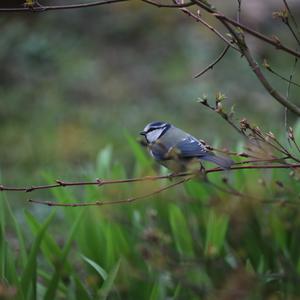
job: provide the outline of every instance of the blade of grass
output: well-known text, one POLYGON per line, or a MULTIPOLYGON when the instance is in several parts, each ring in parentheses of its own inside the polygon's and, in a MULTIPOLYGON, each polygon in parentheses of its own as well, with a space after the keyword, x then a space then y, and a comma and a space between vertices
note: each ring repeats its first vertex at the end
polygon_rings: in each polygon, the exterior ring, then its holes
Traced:
POLYGON ((108 276, 106 271, 99 265, 94 261, 90 259, 83 255, 81 255, 81 256, 85 262, 87 262, 91 267, 95 269, 100 276, 104 281, 107 279, 107 275, 108 276))
POLYGON ((176 247, 179 253, 185 257, 194 257, 194 255, 193 244, 191 235, 189 231, 188 225, 185 217, 181 211, 180 208, 175 205, 170 205, 169 208, 169 220, 171 227, 176 247))
MULTIPOLYGON (((41 242, 49 225, 53 218, 55 214, 55 210, 51 213, 50 213, 45 222, 44 222, 36 236, 36 237, 30 251, 26 265, 21 277, 20 287, 18 292, 27 295, 27 293, 30 289, 30 283, 35 271, 37 257, 41 242)), ((24 213, 29 214, 29 211, 24 213)))
POLYGON ((55 299, 55 295, 57 290, 61 275, 63 269, 66 262, 67 257, 70 251, 72 243, 74 239, 74 236, 85 212, 87 210, 82 210, 78 215, 72 227, 68 238, 61 254, 61 256, 57 264, 55 271, 49 284, 45 295, 43 300, 50 300, 55 299))
POLYGON ((113 287, 114 282, 118 273, 120 267, 121 259, 118 260, 118 261, 109 273, 100 290, 99 291, 98 296, 99 294, 99 299, 103 300, 107 299, 107 298, 113 287))

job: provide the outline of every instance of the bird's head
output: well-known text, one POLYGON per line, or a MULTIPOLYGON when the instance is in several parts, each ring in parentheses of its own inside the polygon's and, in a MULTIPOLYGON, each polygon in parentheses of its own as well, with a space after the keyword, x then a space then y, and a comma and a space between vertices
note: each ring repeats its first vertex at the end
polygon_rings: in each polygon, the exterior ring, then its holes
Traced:
POLYGON ((144 136, 148 144, 150 144, 156 142, 159 138, 163 136, 171 126, 171 124, 164 122, 160 121, 156 121, 150 123, 145 126, 144 130, 139 133, 144 136))

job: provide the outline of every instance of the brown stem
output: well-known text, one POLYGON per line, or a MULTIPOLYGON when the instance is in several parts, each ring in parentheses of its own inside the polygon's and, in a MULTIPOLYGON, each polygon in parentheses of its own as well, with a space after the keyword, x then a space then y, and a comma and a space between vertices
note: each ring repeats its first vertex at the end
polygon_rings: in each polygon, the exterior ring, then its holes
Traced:
MULTIPOLYGON (((17 187, 7 187, 3 185, 0 185, 0 191, 25 192, 32 192, 32 191, 49 189, 61 187, 78 186, 83 186, 92 185, 99 186, 119 184, 148 181, 168 179, 174 178, 185 177, 193 175, 195 173, 187 172, 182 172, 182 173, 166 175, 156 176, 148 176, 144 177, 127 179, 111 180, 98 179, 94 181, 82 182, 69 182, 58 180, 56 180, 56 184, 45 185, 26 187, 19 188, 17 187)), ((277 169, 296 168, 300 168, 300 163, 295 164, 277 164, 268 165, 270 164, 254 165, 245 165, 239 166, 233 165, 229 170, 254 169, 277 169)), ((220 172, 227 171, 218 167, 206 170, 207 174, 216 172, 220 172)), ((248 163, 246 160, 244 163, 248 163)))
MULTIPOLYGON (((31 203, 40 204, 49 206, 72 207, 96 206, 110 205, 121 204, 128 204, 140 200, 145 199, 181 184, 188 181, 197 175, 196 173, 191 173, 185 178, 167 186, 146 194, 139 196, 129 198, 120 200, 110 201, 105 201, 83 202, 65 203, 49 201, 29 199, 28 201, 31 203)), ((296 168, 300 167, 300 164, 294 164, 290 165, 263 165, 241 166, 234 166, 230 168, 230 170, 253 169, 263 169, 286 168, 296 168)), ((206 174, 217 172, 224 171, 224 169, 218 168, 214 168, 206 171, 206 174)))
POLYGON ((96 201, 92 202, 70 203, 61 203, 49 201, 37 200, 29 199, 28 202, 32 203, 41 204, 49 206, 56 206, 73 207, 94 206, 112 205, 119 204, 123 204, 127 203, 127 204, 140 200, 148 198, 152 196, 160 193, 166 190, 170 189, 191 179, 193 177, 190 177, 183 179, 172 184, 166 186, 162 188, 156 190, 150 193, 145 194, 138 196, 120 200, 110 201, 96 201))
POLYGON ((271 38, 264 35, 259 32, 252 29, 243 24, 232 19, 227 17, 219 12, 212 13, 217 19, 225 21, 225 22, 240 28, 244 30, 246 32, 267 43, 272 45, 278 49, 288 53, 296 57, 300 58, 300 53, 284 45, 277 39, 271 38))
POLYGON ((300 115, 300 108, 296 105, 291 102, 274 89, 273 87, 268 81, 262 72, 259 66, 253 57, 247 45, 246 46, 245 40, 240 37, 240 35, 236 33, 234 29, 233 29, 226 23, 224 24, 237 41, 239 47, 241 51, 247 60, 252 70, 261 83, 269 94, 280 103, 285 107, 286 107, 291 111, 298 115, 300 115))
POLYGON ((71 9, 82 8, 98 6, 107 4, 111 4, 121 2, 130 1, 128 0, 101 0, 103 1, 98 1, 85 3, 68 5, 49 6, 45 6, 39 3, 38 5, 28 6, 13 8, 0 8, 0 12, 41 12, 53 10, 60 10, 71 9))
POLYGON ((194 76, 194 78, 197 78, 201 76, 209 70, 214 68, 213 67, 225 56, 225 55, 229 49, 230 47, 230 45, 227 45, 221 53, 217 58, 215 61, 214 61, 203 70, 201 72, 194 76))
POLYGON ((169 8, 181 8, 188 7, 196 4, 192 2, 183 3, 169 4, 163 4, 159 2, 151 0, 140 0, 142 1, 149 4, 153 5, 160 8, 160 7, 169 8))
POLYGON ((202 18, 198 15, 197 15, 189 10, 185 8, 181 8, 180 10, 186 14, 191 17, 198 22, 199 22, 210 30, 220 38, 228 45, 232 48, 239 52, 240 52, 238 48, 234 46, 232 42, 228 40, 228 39, 212 26, 209 24, 202 18))

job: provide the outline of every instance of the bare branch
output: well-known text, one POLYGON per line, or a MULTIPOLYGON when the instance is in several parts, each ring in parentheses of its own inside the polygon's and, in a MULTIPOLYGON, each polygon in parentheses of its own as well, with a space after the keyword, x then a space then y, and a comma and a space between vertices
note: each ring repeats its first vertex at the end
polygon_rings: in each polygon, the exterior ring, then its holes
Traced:
POLYGON ((230 45, 227 45, 223 50, 220 55, 219 55, 215 61, 214 61, 203 70, 201 72, 194 76, 194 78, 197 78, 201 76, 209 70, 214 68, 213 67, 225 56, 225 55, 230 47, 230 45))
MULTIPOLYGON (((120 204, 128 204, 140 200, 145 199, 181 184, 188 181, 198 175, 195 173, 191 173, 189 174, 185 174, 185 178, 174 183, 149 193, 143 195, 120 200, 110 201, 102 201, 100 200, 92 202, 83 202, 65 203, 49 201, 29 199, 28 201, 31 203, 40 204, 50 206, 74 207, 95 206, 111 205, 120 204)), ((230 168, 230 170, 255 169, 289 169, 300 168, 300 164, 293 164, 281 165, 283 164, 272 165, 266 164, 268 165, 261 165, 239 166, 234 166, 230 168)), ((206 170, 206 174, 225 171, 225 170, 217 167, 212 169, 206 170)), ((173 176, 177 178, 177 175, 173 176)))
MULTIPOLYGON (((300 87, 300 85, 297 83, 293 81, 291 77, 293 77, 294 69, 293 67, 293 70, 290 76, 290 79, 286 78, 273 69, 266 60, 267 59, 264 59, 263 66, 271 73, 278 77, 284 81, 288 82, 290 87, 290 85, 296 85, 294 86, 300 87)), ((288 99, 288 94, 286 98, 288 99)))
POLYGON ((156 1, 150 0, 140 0, 142 1, 149 4, 153 5, 160 8, 160 7, 169 8, 182 8, 192 6, 196 4, 192 2, 183 3, 169 4, 164 4, 156 1))
POLYGON ((130 0, 102 0, 100 1, 99 1, 84 3, 68 5, 49 6, 45 6, 40 3, 36 4, 32 6, 27 6, 12 8, 0 8, 0 13, 3 12, 41 12, 53 10, 58 10, 73 9, 90 7, 99 6, 107 4, 110 4, 128 1, 130 0))
POLYGON ((73 207, 94 206, 112 205, 119 204, 128 204, 136 201, 139 200, 145 199, 162 192, 172 188, 185 182, 191 179, 191 176, 186 178, 178 181, 174 183, 161 188, 154 191, 153 192, 138 196, 120 200, 110 201, 97 201, 91 202, 69 203, 61 203, 49 201, 36 200, 30 199, 29 198, 28 202, 50 206, 62 206, 73 207))
MULTIPOLYGON (((94 181, 69 182, 60 180, 56 180, 56 184, 42 185, 38 186, 24 187, 19 188, 17 187, 7 187, 3 185, 0 185, 0 191, 24 192, 26 192, 26 193, 38 190, 42 190, 56 188, 60 187, 81 186, 90 186, 88 185, 100 186, 116 184, 132 183, 137 182, 157 180, 168 179, 172 178, 175 176, 172 174, 168 175, 156 176, 149 176, 137 178, 125 179, 113 180, 97 179, 94 181)), ((181 173, 176 175, 176 177, 183 177, 191 174, 189 173, 181 173)))
MULTIPOLYGON (((196 14, 185 8, 181 8, 180 10, 186 14, 191 17, 198 22, 199 22, 210 30, 220 38, 228 45, 232 48, 239 52, 240 52, 238 48, 233 45, 232 41, 228 40, 224 35, 217 30, 203 19, 200 15, 196 14)), ((174 0, 177 1, 174 3, 178 3, 178 1, 174 0)))
POLYGON ((287 2, 287 0, 283 0, 283 2, 287 11, 288 11, 289 15, 290 16, 293 23, 297 31, 297 34, 294 31, 291 27, 291 26, 288 21, 288 24, 287 24, 291 31, 294 37, 298 43, 299 47, 300 45, 300 41, 298 36, 296 36, 298 35, 296 34, 300 35, 299 28, 296 20, 287 2))
POLYGON ((219 20, 220 20, 222 24, 230 24, 243 29, 246 32, 254 36, 259 39, 264 41, 274 46, 278 49, 286 52, 293 55, 293 56, 300 57, 300 53, 292 49, 281 44, 281 42, 277 39, 271 38, 264 35, 259 32, 252 29, 245 25, 230 18, 219 12, 205 1, 201 0, 191 0, 195 3, 200 7, 214 16, 219 20))
POLYGON ((240 22, 241 10, 241 6, 242 2, 241 4, 242 0, 237 0, 238 4, 237 15, 237 22, 240 22))
POLYGON ((244 36, 239 34, 233 29, 225 22, 224 24, 236 40, 241 51, 247 60, 252 70, 261 83, 270 95, 274 98, 280 103, 291 111, 298 115, 300 115, 300 108, 296 105, 291 102, 274 89, 273 87, 268 81, 262 72, 259 66, 253 57, 245 41, 244 36))
POLYGON ((217 19, 222 20, 227 23, 229 23, 244 30, 246 32, 254 36, 259 39, 264 41, 274 46, 278 49, 288 53, 296 57, 300 58, 300 53, 282 44, 279 39, 273 37, 273 38, 268 37, 262 34, 261 33, 250 28, 245 25, 238 22, 230 18, 229 18, 222 14, 218 12, 215 13, 212 14, 217 18, 217 19))

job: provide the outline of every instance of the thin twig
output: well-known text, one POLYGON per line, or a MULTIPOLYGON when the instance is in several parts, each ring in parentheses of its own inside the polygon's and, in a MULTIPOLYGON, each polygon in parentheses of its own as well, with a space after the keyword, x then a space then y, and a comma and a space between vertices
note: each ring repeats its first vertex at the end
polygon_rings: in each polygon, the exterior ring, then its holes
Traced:
MULTIPOLYGON (((293 23, 297 31, 298 35, 300 35, 299 28, 296 20, 286 0, 283 0, 283 2, 287 11, 288 11, 289 16, 290 16, 293 23)), ((291 27, 291 26, 288 22, 288 25, 293 35, 298 43, 299 47, 300 46, 300 42, 298 37, 297 35, 291 27)))
MULTIPOLYGON (((296 71, 296 67, 298 62, 298 58, 295 57, 293 67, 289 78, 290 80, 287 87, 286 98, 289 99, 291 84, 291 82, 296 71)), ((288 130, 288 121, 287 112, 288 114, 286 107, 285 109, 285 129, 287 134, 288 130)), ((290 143, 289 137, 288 140, 290 143)))
MULTIPOLYGON (((221 33, 208 23, 202 18, 201 17, 200 15, 196 14, 185 8, 181 8, 180 10, 186 14, 191 17, 198 22, 199 22, 206 27, 220 38, 228 45, 235 50, 239 52, 240 52, 238 48, 234 46, 232 42, 229 40, 221 33)), ((179 3, 178 0, 174 0, 175 3, 179 3)))
POLYGON ((244 137, 248 139, 248 138, 244 132, 229 118, 227 114, 221 111, 217 111, 215 107, 211 106, 206 99, 200 99, 198 102, 207 107, 213 111, 218 113, 222 118, 240 134, 244 137))
POLYGON ((56 206, 73 207, 94 206, 112 205, 121 204, 127 204, 140 200, 148 198, 152 196, 160 193, 190 180, 193 177, 189 177, 184 179, 183 179, 172 184, 166 186, 162 188, 156 190, 150 193, 145 194, 138 196, 120 200, 110 201, 97 201, 91 202, 69 203, 65 203, 48 201, 29 199, 28 202, 37 204, 41 204, 49 206, 56 206))
POLYGON ((225 22, 225 24, 224 24, 237 41, 239 47, 243 54, 247 60, 252 70, 261 83, 269 94, 280 103, 285 107, 286 107, 291 111, 298 115, 300 115, 300 107, 299 107, 291 102, 274 89, 273 87, 268 81, 262 72, 259 66, 253 57, 248 47, 245 42, 244 38, 241 38, 239 34, 237 34, 233 28, 225 22))
MULTIPOLYGON (((112 201, 101 201, 101 200, 90 202, 81 202, 65 203, 49 201, 29 199, 28 202, 32 203, 45 205, 49 206, 72 207, 96 206, 110 205, 121 204, 128 204, 140 200, 148 198, 152 196, 160 193, 188 181, 196 176, 195 172, 191 174, 183 179, 159 189, 156 190, 150 193, 145 194, 138 196, 125 199, 118 200, 112 201)), ((300 164, 294 164, 290 165, 263 165, 241 166, 235 166, 231 167, 231 170, 252 169, 259 169, 292 168, 300 167, 300 164)), ((214 168, 206 171, 206 174, 217 172, 224 171, 224 169, 218 168, 214 168)), ((236 194, 236 196, 242 196, 240 195, 236 194)))
POLYGON ((241 12, 241 4, 242 0, 237 0, 238 4, 237 15, 237 22, 240 22, 241 12))
POLYGON ((40 5, 27 6, 11 8, 0 8, 0 13, 3 12, 43 12, 53 10, 64 10, 71 9, 84 8, 98 6, 104 5, 106 4, 110 4, 128 1, 130 0, 102 0, 100 1, 91 2, 85 3, 66 5, 50 6, 45 6, 40 3, 38 4, 40 5))
MULTIPOLYGON (((97 179, 94 181, 66 182, 68 181, 58 180, 56 180, 56 184, 42 185, 38 186, 24 187, 20 188, 16 187, 8 187, 1 185, 0 186, 0 191, 24 192, 26 192, 26 193, 38 190, 42 190, 56 188, 60 187, 81 186, 87 186, 89 185, 100 186, 116 184, 132 183, 137 182, 157 180, 168 179, 172 178, 175 176, 172 174, 168 175, 156 176, 149 176, 137 178, 125 179, 113 180, 97 179)), ((181 174, 176 174, 176 177, 183 177, 191 174, 189 173, 179 173, 181 174)))
POLYGON ((265 42, 274 46, 278 49, 293 55, 293 56, 300 57, 300 52, 298 52, 284 45, 277 39, 268 37, 259 32, 254 30, 243 24, 235 20, 230 18, 219 12, 213 7, 209 5, 206 1, 198 0, 191 0, 195 3, 200 7, 214 16, 224 25, 229 23, 230 24, 234 25, 235 27, 243 29, 244 31, 261 40, 265 41, 265 42))
POLYGON ((271 38, 264 35, 259 32, 252 29, 247 26, 232 19, 227 17, 224 15, 220 13, 213 13, 213 14, 217 19, 222 20, 233 25, 242 29, 246 32, 257 38, 266 42, 267 43, 272 45, 278 49, 288 53, 296 57, 300 58, 300 53, 284 45, 276 38, 271 38))
POLYGON ((201 72, 194 76, 194 78, 197 78, 201 76, 209 70, 214 68, 213 67, 225 56, 225 55, 230 47, 230 45, 227 45, 223 50, 220 55, 219 55, 215 61, 214 61, 203 70, 201 72))
MULTIPOLYGON (((185 177, 190 176, 195 174, 192 172, 181 172, 183 173, 165 175, 155 176, 149 176, 136 178, 112 180, 98 179, 94 181, 70 182, 60 180, 56 180, 57 184, 42 185, 38 186, 24 187, 19 188, 17 187, 8 187, 0 184, 0 191, 17 192, 30 192, 38 190, 44 190, 48 189, 65 187, 76 186, 88 186, 90 185, 99 186, 128 183, 150 181, 168 179, 174 178, 185 177)), ((220 172, 233 170, 250 169, 273 169, 300 168, 300 163, 294 164, 274 164, 248 165, 243 165, 241 166, 237 163, 227 170, 218 167, 205 170, 207 174, 216 172, 220 172)), ((245 164, 249 162, 246 160, 245 164)))
POLYGON ((161 8, 161 7, 166 8, 182 8, 192 6, 196 4, 192 2, 183 3, 171 4, 164 4, 156 1, 150 0, 140 0, 144 2, 155 6, 161 8))
MULTIPOLYGON (((297 82, 292 81, 292 77, 294 76, 291 76, 293 72, 291 74, 289 79, 287 78, 286 78, 273 69, 268 63, 264 63, 264 67, 271 73, 278 77, 284 81, 288 82, 289 86, 292 85, 296 85, 294 86, 300 87, 300 84, 296 83, 297 82)), ((286 96, 287 100, 289 98, 288 95, 286 96)), ((296 57, 295 59, 297 59, 296 57)))

